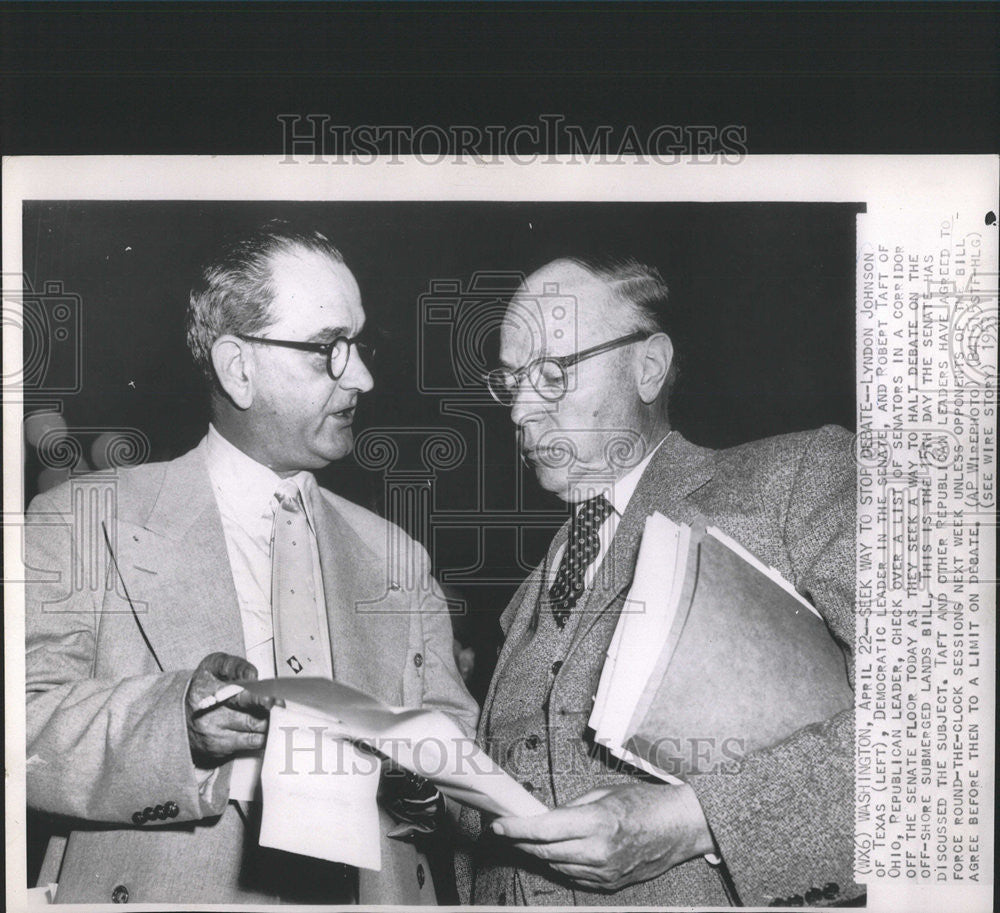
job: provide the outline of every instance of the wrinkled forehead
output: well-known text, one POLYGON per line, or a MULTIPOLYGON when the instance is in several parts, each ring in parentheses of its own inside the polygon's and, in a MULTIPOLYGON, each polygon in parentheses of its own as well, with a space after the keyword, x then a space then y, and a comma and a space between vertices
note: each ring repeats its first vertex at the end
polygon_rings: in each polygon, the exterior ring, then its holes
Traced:
POLYGON ((581 270, 576 272, 562 271, 545 274, 543 270, 530 277, 512 299, 505 314, 501 330, 501 359, 507 363, 520 365, 544 355, 561 355, 570 354, 602 341, 606 335, 609 289, 605 283, 581 270))

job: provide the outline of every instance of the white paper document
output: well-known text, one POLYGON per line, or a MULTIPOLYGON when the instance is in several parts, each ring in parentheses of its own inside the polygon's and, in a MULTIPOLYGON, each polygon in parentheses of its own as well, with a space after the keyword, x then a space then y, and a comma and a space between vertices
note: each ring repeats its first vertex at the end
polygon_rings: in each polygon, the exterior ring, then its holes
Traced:
POLYGON ((632 585, 622 611, 608 654, 590 719, 597 741, 617 754, 623 742, 632 711, 640 698, 673 623, 687 559, 690 528, 676 524, 657 512, 647 518, 632 585))
POLYGON ((263 759, 263 751, 254 751, 237 757, 232 763, 232 769, 230 781, 229 796, 230 801, 260 801, 261 797, 260 784, 263 759))
MULTIPOLYGON (((245 689, 253 694, 272 696, 313 719, 311 725, 324 727, 328 733, 371 746, 400 766, 430 780, 446 795, 459 801, 496 815, 530 816, 547 811, 547 807, 528 792, 491 759, 446 713, 434 710, 393 707, 343 683, 320 678, 282 678, 248 683, 245 689)), ((275 729, 273 710, 270 731, 275 729)))
POLYGON ((317 721, 315 713, 298 707, 272 708, 261 776, 263 799, 259 845, 374 870, 381 869, 379 816, 376 797, 381 771, 380 759, 362 751, 317 721))

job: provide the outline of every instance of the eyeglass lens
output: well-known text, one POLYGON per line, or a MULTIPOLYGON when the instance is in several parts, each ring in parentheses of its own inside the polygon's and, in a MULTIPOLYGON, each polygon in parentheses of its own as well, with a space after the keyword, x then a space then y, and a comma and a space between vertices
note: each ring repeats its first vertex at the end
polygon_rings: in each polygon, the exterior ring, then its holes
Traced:
POLYGON ((358 350, 358 357, 369 364, 374 360, 375 348, 364 342, 349 339, 345 337, 338 337, 330 350, 328 357, 328 369, 330 376, 334 379, 339 379, 347 368, 353 347, 358 350))
POLYGON ((531 365, 524 374, 499 369, 489 375, 489 386, 495 398, 504 405, 510 405, 517 393, 520 383, 525 380, 538 395, 547 400, 558 400, 566 391, 566 374, 559 362, 544 360, 531 365))

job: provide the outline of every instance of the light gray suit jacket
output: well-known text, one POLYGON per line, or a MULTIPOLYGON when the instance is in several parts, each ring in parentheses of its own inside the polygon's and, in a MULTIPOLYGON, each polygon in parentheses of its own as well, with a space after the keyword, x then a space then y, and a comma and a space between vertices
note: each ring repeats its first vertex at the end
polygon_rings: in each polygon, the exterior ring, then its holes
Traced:
MULTIPOLYGON (((220 516, 199 447, 177 460, 82 477, 35 498, 28 511, 25 555, 30 581, 26 588, 27 792, 29 807, 66 817, 68 835, 51 841, 41 880, 58 880, 59 902, 110 902, 115 887, 124 886, 133 902, 275 903, 275 896, 260 892, 244 858, 245 826, 228 800, 230 763, 222 766, 209 789, 202 789, 189 752, 184 703, 186 684, 197 662, 214 650, 245 656, 242 627, 220 516), (134 826, 134 813, 170 802, 179 810, 173 819, 134 826), (130 611, 126 592, 165 671, 159 671, 130 611), (114 548, 112 560, 99 525, 103 517, 114 548)), ((364 509, 324 490, 325 509, 317 511, 316 522, 336 678, 395 705, 428 706, 449 712, 471 735, 478 709, 463 685, 453 660, 451 624, 439 589, 430 576, 426 553, 397 528, 364 509), (406 560, 389 565, 389 541, 395 535, 406 560)), ((430 872, 411 844, 383 839, 381 872, 361 870, 359 892, 362 904, 435 902, 430 872)), ((392 822, 383 814, 383 835, 392 822)))
MULTIPOLYGON (((656 510, 681 523, 701 518, 727 533, 772 566, 813 602, 843 649, 853 688, 855 546, 854 527, 856 478, 850 433, 829 425, 817 431, 787 435, 720 451, 696 447, 675 432, 662 445, 645 471, 626 510, 603 566, 614 573, 602 573, 574 611, 582 617, 552 685, 546 715, 548 789, 560 805, 590 790, 636 780, 627 770, 615 770, 604 754, 594 751, 586 725, 607 649, 632 578, 645 518, 656 510)), ((853 711, 846 711, 823 723, 806 727, 778 745, 746 756, 735 773, 698 775, 690 778, 743 904, 763 907, 777 900, 821 905, 858 895, 862 889, 853 881, 853 711)), ((498 846, 482 840, 460 854, 457 867, 462 900, 485 904, 513 902, 632 906, 714 906, 727 903, 718 872, 702 859, 690 860, 659 877, 612 894, 574 891, 541 871, 520 870, 524 898, 510 897, 510 869, 527 863, 524 857, 497 858, 498 846)), ((527 630, 542 587, 542 564, 528 577, 500 618, 506 639, 483 710, 478 737, 487 742, 491 714, 514 697, 496 686, 527 630)), ((478 813, 463 810, 463 830, 474 837, 481 829, 478 813)), ((553 542, 550 557, 567 538, 565 525, 553 542)))

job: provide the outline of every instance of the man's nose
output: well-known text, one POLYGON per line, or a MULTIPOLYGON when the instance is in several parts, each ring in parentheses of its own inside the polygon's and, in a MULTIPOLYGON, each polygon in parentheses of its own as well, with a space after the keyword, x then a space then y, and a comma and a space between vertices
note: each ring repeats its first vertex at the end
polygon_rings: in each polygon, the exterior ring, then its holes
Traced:
POLYGON ((511 419, 516 426, 521 427, 534 418, 538 418, 544 410, 545 404, 533 387, 526 379, 522 378, 515 389, 511 406, 511 419))
POLYGON ((351 353, 344 373, 341 377, 339 382, 341 387, 354 390, 363 393, 370 391, 374 385, 374 380, 359 350, 355 348, 351 353))

